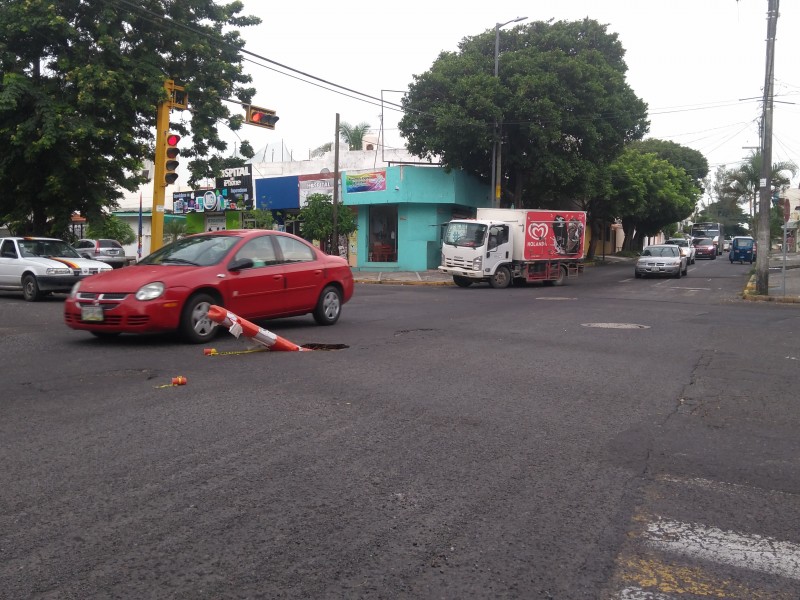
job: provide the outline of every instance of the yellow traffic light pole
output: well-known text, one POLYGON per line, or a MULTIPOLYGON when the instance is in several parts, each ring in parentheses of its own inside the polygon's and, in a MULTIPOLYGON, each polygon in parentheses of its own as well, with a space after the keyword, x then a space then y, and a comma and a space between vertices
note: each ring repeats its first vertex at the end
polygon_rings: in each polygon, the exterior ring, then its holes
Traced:
POLYGON ((169 134, 170 112, 172 108, 188 109, 188 99, 182 86, 176 86, 173 80, 166 80, 164 86, 168 94, 168 99, 160 102, 157 111, 153 189, 153 199, 151 217, 151 232, 150 253, 162 247, 163 243, 163 235, 165 192, 167 185, 165 178, 166 174, 167 148, 167 138, 169 134))

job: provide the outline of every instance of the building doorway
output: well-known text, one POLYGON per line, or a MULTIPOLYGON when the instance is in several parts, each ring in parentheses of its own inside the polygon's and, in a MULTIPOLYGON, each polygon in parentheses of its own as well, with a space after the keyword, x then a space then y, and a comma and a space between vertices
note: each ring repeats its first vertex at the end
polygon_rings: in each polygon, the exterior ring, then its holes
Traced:
POLYGON ((369 205, 368 262, 397 262, 397 234, 398 210, 397 205, 369 205))

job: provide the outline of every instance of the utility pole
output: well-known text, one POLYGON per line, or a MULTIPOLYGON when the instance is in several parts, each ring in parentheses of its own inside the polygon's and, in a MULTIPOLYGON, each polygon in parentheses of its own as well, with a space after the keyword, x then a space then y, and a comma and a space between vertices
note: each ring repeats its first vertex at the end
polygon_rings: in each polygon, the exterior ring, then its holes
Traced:
MULTIPOLYGON (((497 120, 495 118, 493 133, 495 138, 492 149, 492 163, 491 184, 493 197, 491 205, 495 208, 500 208, 501 200, 502 177, 501 158, 501 143, 502 133, 499 129, 497 120)), ((494 69, 494 75, 495 79, 499 78, 499 72, 500 28, 511 23, 519 22, 527 19, 527 17, 518 17, 504 23, 496 23, 495 28, 494 69)))
POLYGON ((769 295, 769 257, 771 246, 770 228, 772 153, 774 66, 775 57, 774 50, 779 12, 779 0, 768 0, 768 25, 763 110, 762 148, 761 155, 762 162, 759 192, 759 202, 758 211, 759 223, 757 235, 758 251, 756 261, 756 290, 758 295, 769 295))
POLYGON ((335 147, 334 156, 334 171, 333 194, 332 206, 333 220, 333 247, 330 252, 338 256, 338 206, 339 184, 339 149, 340 127, 340 114, 336 113, 335 125, 336 127, 334 147, 335 147))

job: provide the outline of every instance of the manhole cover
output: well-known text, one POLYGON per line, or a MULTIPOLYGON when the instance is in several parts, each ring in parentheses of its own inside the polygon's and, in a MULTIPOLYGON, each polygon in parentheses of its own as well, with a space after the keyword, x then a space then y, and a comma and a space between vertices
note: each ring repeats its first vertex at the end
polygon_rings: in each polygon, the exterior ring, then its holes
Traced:
POLYGON ((650 326, 643 325, 631 323, 583 323, 582 326, 586 327, 599 328, 622 329, 643 329, 650 328, 650 326))

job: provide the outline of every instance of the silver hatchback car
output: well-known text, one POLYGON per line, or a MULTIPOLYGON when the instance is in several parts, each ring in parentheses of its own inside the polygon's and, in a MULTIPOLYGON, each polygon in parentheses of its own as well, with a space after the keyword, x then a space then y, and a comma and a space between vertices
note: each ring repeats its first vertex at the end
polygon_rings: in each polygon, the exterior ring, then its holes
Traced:
POLYGON ((78 253, 83 257, 103 262, 115 268, 123 267, 128 263, 124 248, 117 240, 111 239, 81 239, 72 245, 78 253))
POLYGON ((678 246, 669 244, 663 244, 659 245, 651 245, 644 249, 641 255, 637 260, 635 267, 635 277, 640 278, 646 276, 668 276, 680 278, 684 275, 688 274, 688 261, 687 257, 682 255, 678 246))

